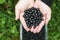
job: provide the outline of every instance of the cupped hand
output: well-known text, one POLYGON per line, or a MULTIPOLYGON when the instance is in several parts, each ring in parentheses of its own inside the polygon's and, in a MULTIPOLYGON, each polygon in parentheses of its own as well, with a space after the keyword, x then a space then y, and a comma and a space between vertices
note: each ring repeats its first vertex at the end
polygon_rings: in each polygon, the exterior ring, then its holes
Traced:
POLYGON ((36 0, 35 5, 34 3, 34 7, 39 8, 41 12, 43 15, 43 19, 44 19, 35 29, 33 28, 31 32, 35 33, 39 33, 44 25, 47 24, 48 24, 48 23, 51 18, 51 8, 43 2, 39 0, 36 0))
POLYGON ((19 0, 15 7, 15 12, 16 16, 15 20, 21 19, 20 20, 25 30, 28 31, 30 30, 27 26, 25 21, 23 17, 24 13, 24 9, 25 10, 29 8, 33 7, 34 1, 35 0, 19 0))

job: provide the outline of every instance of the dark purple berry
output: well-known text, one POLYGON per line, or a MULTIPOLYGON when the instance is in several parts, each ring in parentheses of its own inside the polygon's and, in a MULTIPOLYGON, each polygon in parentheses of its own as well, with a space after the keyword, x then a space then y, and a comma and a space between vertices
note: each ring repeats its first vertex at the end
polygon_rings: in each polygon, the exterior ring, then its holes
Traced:
POLYGON ((25 20, 28 27, 31 28, 34 24, 35 27, 34 28, 40 24, 43 19, 43 16, 39 9, 37 8, 31 7, 33 8, 30 8, 24 11, 25 14, 23 16, 25 20))

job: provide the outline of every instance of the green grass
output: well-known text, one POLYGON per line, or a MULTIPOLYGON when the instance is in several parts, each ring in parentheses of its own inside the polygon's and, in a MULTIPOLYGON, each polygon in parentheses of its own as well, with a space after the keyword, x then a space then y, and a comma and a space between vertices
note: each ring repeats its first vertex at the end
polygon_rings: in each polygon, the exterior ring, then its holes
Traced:
POLYGON ((49 40, 60 40, 60 0, 53 0, 52 7, 51 5, 52 13, 52 17, 49 23, 48 28, 49 40))
MULTIPOLYGON (((20 36, 19 32, 19 28, 20 22, 19 21, 15 21, 15 16, 14 9, 15 11, 15 6, 18 0, 13 0, 15 1, 11 0, 7 0, 9 1, 5 0, 6 1, 1 0, 0 1, 0 40, 19 40, 19 34, 20 36)), ((48 36, 49 40, 60 40, 60 0, 53 0, 51 8, 52 10, 52 17, 48 25, 48 33, 49 35, 48 36)))

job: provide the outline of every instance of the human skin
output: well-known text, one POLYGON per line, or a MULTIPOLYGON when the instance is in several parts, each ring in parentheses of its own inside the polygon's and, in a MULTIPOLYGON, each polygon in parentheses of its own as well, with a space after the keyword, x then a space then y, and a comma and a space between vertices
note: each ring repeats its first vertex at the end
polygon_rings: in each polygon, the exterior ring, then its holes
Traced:
POLYGON ((25 21, 23 17, 24 11, 25 10, 29 8, 33 7, 34 1, 35 0, 19 0, 15 7, 15 12, 16 16, 15 20, 18 20, 18 18, 21 22, 25 30, 28 31, 30 30, 27 26, 25 21))
POLYGON ((44 16, 43 18, 45 19, 39 24, 39 26, 32 30, 30 31, 34 33, 39 33, 44 25, 44 24, 48 24, 48 23, 51 18, 51 8, 43 2, 39 0, 36 0, 35 4, 34 2, 34 7, 39 8, 42 13, 44 16))
POLYGON ((22 0, 18 1, 18 2, 15 7, 16 19, 17 21, 19 18, 23 26, 26 31, 30 31, 34 33, 39 33, 44 25, 44 24, 48 24, 49 21, 51 17, 51 8, 43 2, 39 0, 36 0, 34 3, 34 0, 22 0), (31 8, 32 7, 39 8, 42 13, 44 16, 43 15, 44 20, 38 25, 40 26, 37 26, 34 30, 34 26, 33 25, 31 29, 28 28, 25 21, 23 17, 24 13, 24 9, 25 10, 29 8, 31 8))

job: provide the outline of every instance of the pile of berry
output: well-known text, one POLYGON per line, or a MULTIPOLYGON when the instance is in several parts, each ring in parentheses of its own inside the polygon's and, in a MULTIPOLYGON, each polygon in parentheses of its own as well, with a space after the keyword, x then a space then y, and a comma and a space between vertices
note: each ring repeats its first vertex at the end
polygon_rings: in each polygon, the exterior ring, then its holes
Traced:
POLYGON ((24 15, 23 16, 25 20, 28 27, 31 28, 34 24, 34 28, 40 24, 43 19, 43 16, 39 9, 37 8, 31 7, 33 8, 30 8, 24 11, 24 15))

